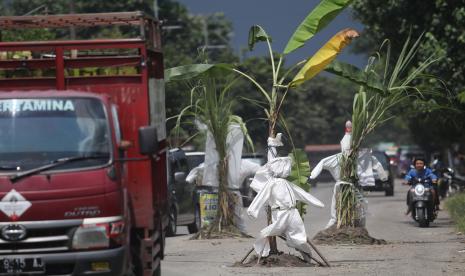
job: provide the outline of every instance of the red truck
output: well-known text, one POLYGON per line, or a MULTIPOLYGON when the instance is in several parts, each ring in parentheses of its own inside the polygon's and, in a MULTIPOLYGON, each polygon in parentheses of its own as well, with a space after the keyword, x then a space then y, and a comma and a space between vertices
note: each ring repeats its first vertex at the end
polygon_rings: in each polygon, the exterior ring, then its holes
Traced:
POLYGON ((139 12, 120 13, 0 17, 0 30, 12 30, 34 28, 73 28, 77 30, 99 26, 123 26, 137 30, 133 38, 79 40, 0 42, 0 275, 38 274, 45 275, 160 275, 160 261, 163 257, 165 230, 168 223, 167 208, 167 187, 165 109, 163 63, 158 22, 139 12))

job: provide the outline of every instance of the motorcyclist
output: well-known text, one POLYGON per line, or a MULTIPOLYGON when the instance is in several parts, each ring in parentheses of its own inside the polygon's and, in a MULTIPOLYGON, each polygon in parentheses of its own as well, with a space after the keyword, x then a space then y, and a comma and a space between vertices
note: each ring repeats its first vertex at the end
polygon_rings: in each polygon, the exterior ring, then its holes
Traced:
MULTIPOLYGON (((425 182, 425 188, 432 188, 432 192, 433 196, 435 202, 436 210, 439 210, 439 200, 437 188, 437 183, 438 177, 433 173, 431 169, 425 166, 425 159, 422 157, 415 157, 413 163, 415 167, 406 174, 404 179, 406 180, 408 184, 412 185, 414 179, 420 178, 425 180, 428 179, 432 182, 432 187, 427 180, 425 182)), ((406 214, 410 213, 409 193, 407 193, 407 202, 408 208, 406 214)))
POLYGON ((433 162, 431 163, 431 167, 433 171, 434 174, 439 178, 441 177, 443 172, 445 168, 445 166, 442 160, 441 155, 435 153, 433 162))

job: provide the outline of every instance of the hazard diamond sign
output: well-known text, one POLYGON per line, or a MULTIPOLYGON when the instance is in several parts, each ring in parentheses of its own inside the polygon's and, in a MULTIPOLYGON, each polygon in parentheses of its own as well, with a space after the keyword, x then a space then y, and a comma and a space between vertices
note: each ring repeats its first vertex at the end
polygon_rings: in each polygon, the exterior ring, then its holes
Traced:
POLYGON ((0 211, 1 211, 9 217, 15 220, 21 216, 27 209, 29 209, 32 204, 23 197, 20 193, 13 189, 5 195, 0 202, 0 211))

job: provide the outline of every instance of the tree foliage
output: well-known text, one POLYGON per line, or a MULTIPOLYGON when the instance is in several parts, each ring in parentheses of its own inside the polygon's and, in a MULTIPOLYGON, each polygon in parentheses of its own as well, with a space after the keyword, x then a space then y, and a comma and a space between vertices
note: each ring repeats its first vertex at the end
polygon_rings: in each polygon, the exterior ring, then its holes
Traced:
MULTIPOLYGON (((465 135, 465 116, 463 112, 465 105, 460 100, 460 95, 465 89, 465 53, 463 49, 465 45, 465 29, 462 25, 465 21, 465 0, 449 1, 440 0, 426 1, 414 0, 408 1, 394 0, 390 1, 372 0, 354 0, 353 7, 355 18, 361 21, 365 26, 364 33, 355 45, 355 51, 360 52, 367 52, 372 51, 378 41, 387 38, 391 39, 393 52, 401 51, 402 43, 409 34, 415 37, 424 33, 424 42, 418 50, 416 57, 412 62, 416 63, 433 55, 438 55, 444 58, 432 65, 427 72, 438 77, 445 82, 450 93, 449 97, 432 97, 436 102, 450 108, 437 111, 420 113, 403 117, 408 119, 408 124, 416 141, 428 150, 436 150, 451 143, 464 141, 465 135)), ((438 82, 434 83, 426 83, 425 85, 438 88, 438 82)))

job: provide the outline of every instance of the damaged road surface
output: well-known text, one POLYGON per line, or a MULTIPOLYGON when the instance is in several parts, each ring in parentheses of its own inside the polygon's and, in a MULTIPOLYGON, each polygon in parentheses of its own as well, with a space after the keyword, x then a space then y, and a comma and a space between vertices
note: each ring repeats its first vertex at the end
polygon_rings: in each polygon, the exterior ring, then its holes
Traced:
MULTIPOLYGON (((249 251, 255 239, 247 238, 208 240, 189 240, 187 229, 179 228, 178 235, 167 239, 166 244, 165 258, 162 262, 162 275, 168 276, 199 275, 215 276, 220 275, 379 275, 465 275, 465 236, 457 232, 446 211, 440 211, 437 219, 427 228, 419 228, 415 222, 408 216, 403 215, 406 209, 405 201, 407 188, 396 181, 395 193, 394 197, 385 197, 383 192, 372 192, 367 194, 368 203, 367 229, 374 238, 386 240, 386 244, 364 245, 343 244, 337 245, 317 245, 322 254, 326 257, 331 264, 330 268, 317 266, 305 267, 233 267, 234 263, 239 262, 249 251)), ((324 228, 329 219, 329 208, 319 209, 310 206, 304 218, 305 227, 310 238, 324 228)), ((320 183, 310 192, 323 201, 326 206, 330 206, 333 183, 320 183)), ((248 234, 256 236, 266 223, 264 219, 253 221, 245 217, 248 234)), ((278 238, 278 250, 301 257, 299 253, 289 248, 278 238)))

